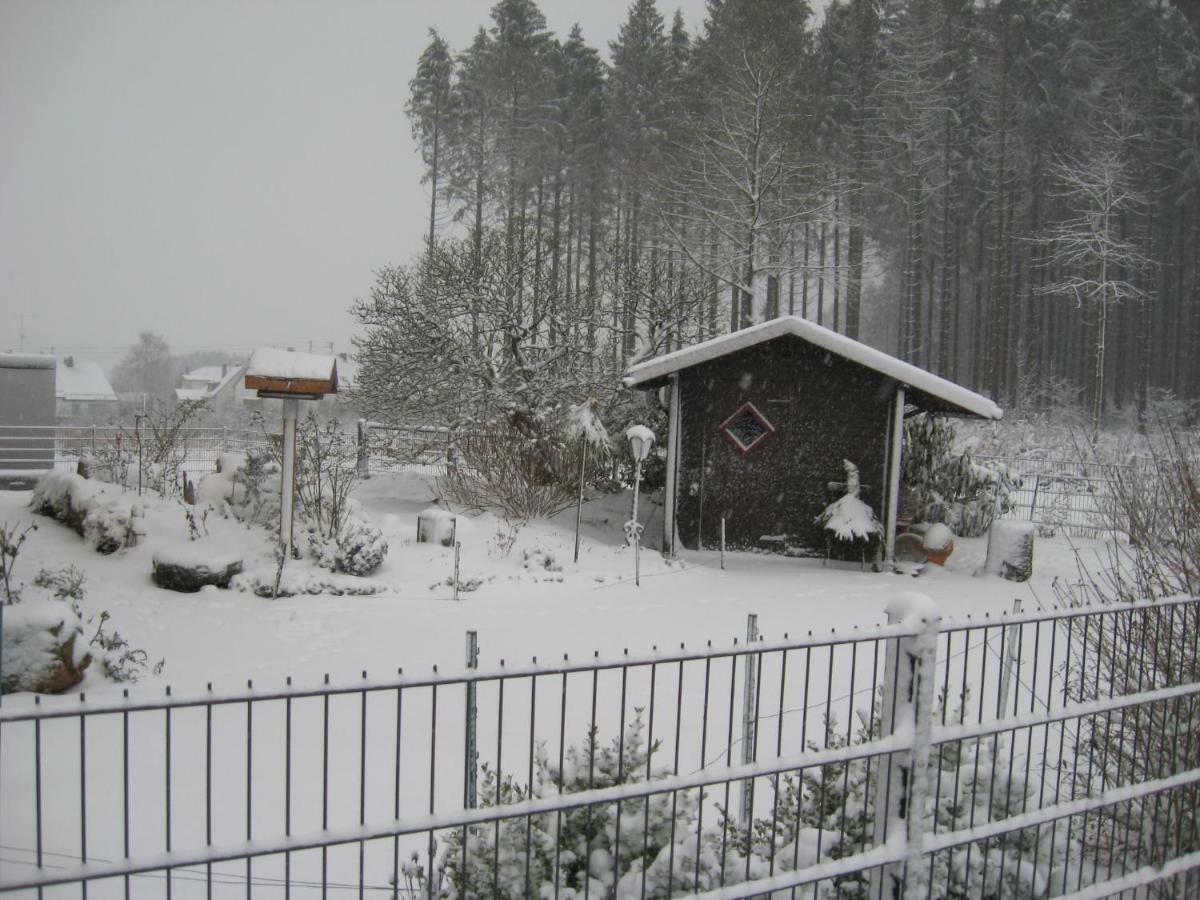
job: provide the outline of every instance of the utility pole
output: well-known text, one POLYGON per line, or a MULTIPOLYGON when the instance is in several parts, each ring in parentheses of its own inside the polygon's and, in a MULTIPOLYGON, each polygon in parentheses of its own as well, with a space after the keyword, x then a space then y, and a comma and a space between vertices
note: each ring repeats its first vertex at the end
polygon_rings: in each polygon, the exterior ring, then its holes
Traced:
POLYGON ((24 323, 26 319, 29 319, 35 317, 30 314, 18 314, 19 326, 19 353, 24 351, 25 334, 24 323))

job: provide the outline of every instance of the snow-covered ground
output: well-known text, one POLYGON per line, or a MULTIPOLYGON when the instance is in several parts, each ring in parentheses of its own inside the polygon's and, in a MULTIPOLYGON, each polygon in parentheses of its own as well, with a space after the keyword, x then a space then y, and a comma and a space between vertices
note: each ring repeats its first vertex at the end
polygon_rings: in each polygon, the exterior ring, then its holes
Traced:
MULTIPOLYGON (((160 542, 187 540, 182 509, 147 511, 148 538, 138 546, 100 557, 65 527, 27 511, 28 493, 0 493, 0 522, 37 519, 39 528, 21 550, 16 579, 29 580, 43 567, 77 566, 87 574, 84 618, 108 609, 112 626, 165 667, 129 688, 133 700, 204 693, 211 681, 214 693, 279 689, 290 675, 295 685, 354 685, 366 671, 372 679, 462 670, 466 630, 478 631, 482 670, 547 661, 645 655, 655 648, 729 647, 754 612, 766 640, 864 628, 884 621, 884 607, 900 592, 918 589, 952 617, 1004 612, 1019 597, 1028 611, 1052 600, 1051 580, 1076 575, 1075 552, 1065 539, 1039 539, 1033 581, 1024 585, 974 573, 983 566, 986 540, 959 539, 947 566, 915 578, 821 565, 821 561, 729 553, 722 571, 718 553, 686 553, 671 563, 650 549, 642 553, 642 585, 634 586, 632 552, 620 541, 630 497, 600 497, 586 507, 579 564, 572 563, 574 511, 515 530, 492 515, 459 515, 460 584, 473 586, 452 600, 453 549, 415 542, 417 514, 436 498, 436 483, 426 475, 403 473, 371 478, 355 492, 362 516, 384 529, 391 550, 373 579, 387 586, 374 596, 301 595, 273 600, 212 587, 187 595, 159 589, 150 581, 151 557, 160 542)), ((245 797, 253 795, 253 837, 282 834, 285 794, 290 800, 292 834, 317 831, 324 816, 332 826, 390 819, 396 796, 403 812, 452 809, 462 800, 462 686, 442 691, 433 717, 429 689, 405 690, 403 774, 395 780, 397 692, 363 695, 364 725, 357 694, 341 695, 324 714, 318 697, 291 703, 290 789, 281 768, 284 705, 266 700, 254 704, 254 749, 246 747, 247 704, 216 707, 212 714, 212 830, 217 844, 246 838, 245 797), (429 765, 437 755, 437 797, 430 800, 429 765), (322 770, 328 771, 328 811, 322 811, 322 770), (321 748, 326 725, 333 732, 327 757, 321 748)), ((40 739, 45 786, 43 824, 46 846, 67 863, 79 854, 79 726, 77 718, 44 723, 39 737, 26 722, 10 724, 0 733, 0 842, 9 863, 31 860, 35 829, 32 748, 40 739)), ((176 709, 167 743, 162 712, 135 713, 129 718, 131 843, 133 855, 164 849, 164 745, 173 748, 171 817, 175 848, 204 844, 206 708, 176 709)), ((704 764, 724 761, 723 743, 734 681, 727 661, 714 665, 711 705, 699 663, 678 676, 664 671, 652 695, 644 668, 629 675, 630 709, 654 695, 660 705, 655 737, 681 727, 682 771, 704 764)), ((96 859, 122 856, 122 728, 120 715, 89 718, 87 763, 89 854, 96 859)), ((791 695, 783 742, 798 750, 796 729, 820 727, 820 699, 834 694, 844 723, 871 698, 869 665, 860 657, 858 678, 847 681, 849 651, 836 657, 815 655, 805 694, 810 712, 791 695)), ((498 731, 504 735, 504 770, 525 779, 530 734, 530 682, 513 679, 500 724, 495 681, 479 688, 481 758, 494 759, 498 731)), ((588 721, 588 676, 573 676, 569 705, 554 676, 536 684, 537 739, 578 745, 588 721)), ((214 545, 224 553, 240 540, 250 569, 272 569, 267 536, 209 515, 214 545)), ((605 744, 619 730, 616 671, 600 676, 598 725, 605 744)), ((387 885, 394 845, 369 844, 363 872, 369 884, 387 885)), ((353 846, 332 853, 330 873, 351 885, 359 872, 353 846)), ((81 686, 91 704, 119 697, 120 688, 92 672, 81 686)), ((293 878, 320 879, 319 855, 296 858, 293 878)), ((772 676, 763 675, 761 710, 784 709, 772 676)), ((244 890, 242 863, 218 868, 232 892, 244 890)), ((255 865, 256 884, 283 876, 278 858, 255 865)), ((661 529, 661 508, 642 500, 648 537, 661 529)), ((203 876, 179 872, 177 895, 204 889, 203 876)), ((162 895, 161 878, 135 879, 135 894, 162 895)), ((8 710, 33 703, 29 694, 4 697, 8 710)), ((1102 546, 1076 541, 1086 556, 1102 546)), ((47 706, 73 702, 71 697, 45 700, 47 706)), ((775 742, 774 723, 763 736, 775 742)))
MULTIPOLYGON (((391 549, 374 579, 389 588, 377 596, 296 596, 269 601, 248 593, 207 589, 191 596, 160 589, 149 580, 155 539, 107 558, 93 553, 70 529, 27 511, 28 492, 0 492, 0 521, 36 520, 40 526, 22 550, 17 565, 17 580, 31 580, 38 570, 74 564, 87 574, 84 615, 108 609, 114 625, 137 647, 166 662, 161 676, 149 676, 132 690, 158 693, 166 683, 178 690, 242 686, 249 677, 262 684, 281 683, 289 674, 299 683, 356 678, 362 673, 426 672, 436 663, 444 672, 462 667, 464 631, 478 630, 484 669, 532 658, 645 652, 655 645, 726 644, 745 631, 746 613, 758 613, 760 632, 767 638, 882 623, 884 608, 896 592, 917 589, 931 596, 947 616, 1006 611, 1020 597, 1028 610, 1052 599, 1051 581, 1076 574, 1074 546, 1090 557, 1101 544, 1060 538, 1037 540, 1035 578, 1025 585, 974 575, 983 563, 987 540, 959 538, 945 569, 913 578, 825 566, 819 560, 730 552, 721 571, 718 553, 684 552, 678 561, 666 562, 656 551, 642 550, 642 586, 634 586, 632 551, 621 544, 621 525, 629 511, 629 495, 602 497, 585 507, 580 563, 572 563, 574 510, 514 530, 493 515, 459 515, 457 533, 461 546, 460 583, 480 582, 452 600, 453 549, 415 542, 417 514, 438 495, 432 478, 415 474, 376 476, 360 486, 355 495, 366 518, 383 528, 391 549)), ((661 529, 661 508, 643 503, 648 540, 661 529)), ((269 544, 256 533, 246 533, 260 566, 269 565, 269 544)), ((90 693, 112 687, 93 677, 81 687, 90 693)), ((223 533, 218 539, 224 551, 231 538, 223 533)))

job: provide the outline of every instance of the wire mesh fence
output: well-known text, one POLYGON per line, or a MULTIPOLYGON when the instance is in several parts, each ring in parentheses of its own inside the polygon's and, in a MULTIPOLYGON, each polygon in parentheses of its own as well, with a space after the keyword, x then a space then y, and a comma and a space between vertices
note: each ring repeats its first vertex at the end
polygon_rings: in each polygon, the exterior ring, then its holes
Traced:
POLYGON ((1010 495, 1012 507, 1007 516, 1034 522, 1044 533, 1093 538, 1110 535, 1113 531, 1114 485, 1120 477, 1149 471, 1153 464, 1151 459, 1140 459, 1127 463, 1102 463, 1056 458, 1042 458, 979 456, 977 461, 986 465, 1004 465, 1021 483, 1010 495))
POLYGON ((443 474, 454 457, 454 434, 449 428, 434 426, 394 426, 360 419, 358 431, 359 461, 359 474, 365 476, 400 471, 414 471, 437 475, 443 474))
POLYGON ((401 896, 594 897, 751 896, 781 891, 802 896, 1042 897, 1120 884, 1142 896, 1196 896, 1200 759, 1199 601, 1062 610, 959 623, 913 616, 870 630, 714 647, 666 649, 608 659, 500 662, 487 671, 364 677, 357 683, 260 686, 229 693, 58 699, 0 709, 0 889, 62 891, 64 896, 190 896, 372 892, 401 896))

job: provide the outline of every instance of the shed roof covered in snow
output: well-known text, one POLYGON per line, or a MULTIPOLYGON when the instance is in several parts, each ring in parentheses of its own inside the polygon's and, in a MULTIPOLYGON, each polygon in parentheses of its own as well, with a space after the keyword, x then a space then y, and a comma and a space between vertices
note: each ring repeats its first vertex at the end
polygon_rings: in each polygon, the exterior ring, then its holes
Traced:
POLYGON ((671 374, 705 363, 777 338, 789 336, 797 338, 837 356, 887 376, 910 389, 910 402, 927 409, 968 414, 990 419, 1000 419, 1003 411, 990 399, 911 364, 805 319, 794 316, 783 316, 652 359, 629 368, 623 379, 625 386, 647 388, 661 386, 671 374))
POLYGON ((57 399, 68 401, 107 401, 116 402, 117 398, 106 376, 98 364, 60 361, 57 366, 55 395, 57 399))

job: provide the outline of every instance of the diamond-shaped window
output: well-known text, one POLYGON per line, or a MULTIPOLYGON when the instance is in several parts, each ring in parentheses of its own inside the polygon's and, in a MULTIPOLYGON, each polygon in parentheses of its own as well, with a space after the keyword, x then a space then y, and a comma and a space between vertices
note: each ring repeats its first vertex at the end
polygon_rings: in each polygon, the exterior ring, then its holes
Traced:
POLYGON ((777 430, 770 422, 752 403, 748 402, 742 406, 720 426, 720 430, 741 454, 746 455, 766 441, 777 430))

